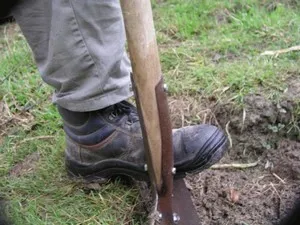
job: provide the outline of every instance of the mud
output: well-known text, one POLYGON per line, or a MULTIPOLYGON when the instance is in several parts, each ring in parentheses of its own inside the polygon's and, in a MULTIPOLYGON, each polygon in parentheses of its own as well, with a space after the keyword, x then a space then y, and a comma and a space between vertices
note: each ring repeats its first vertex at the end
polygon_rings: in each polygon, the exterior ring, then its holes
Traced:
MULTIPOLYGON (((279 148, 268 150, 265 156, 257 166, 253 168, 243 169, 209 170, 195 176, 191 176, 187 178, 188 182, 192 188, 192 193, 202 224, 220 225, 222 224, 251 225, 249 224, 262 225, 277 224, 293 207, 300 194, 299 187, 300 182, 299 163, 299 143, 285 139, 280 142, 279 148)), ((233 151, 221 161, 233 162, 239 161, 234 156, 233 151)))
MULTIPOLYGON (((296 75, 285 82, 289 84, 280 101, 271 101, 262 95, 250 95, 246 97, 242 108, 237 108, 232 102, 222 103, 212 96, 206 99, 196 96, 180 95, 168 97, 171 118, 173 127, 177 128, 189 125, 206 123, 215 125, 223 129, 230 140, 231 147, 224 157, 218 164, 241 164, 240 168, 233 167, 225 169, 208 169, 197 175, 191 175, 186 178, 186 183, 190 190, 202 225, 271 225, 280 223, 295 206, 297 200, 300 200, 300 119, 297 114, 299 107, 300 92, 299 79, 296 75), (254 167, 252 162, 257 162, 254 167)), ((150 214, 153 208, 153 200, 148 186, 144 183, 137 182, 136 186, 140 189, 141 201, 134 211, 150 214)))
POLYGON ((246 96, 244 109, 236 109, 230 104, 220 105, 194 98, 188 99, 187 97, 171 101, 170 107, 172 112, 174 125, 178 127, 196 123, 192 118, 197 118, 203 122, 215 124, 223 129, 231 141, 231 147, 226 155, 218 164, 231 163, 238 163, 245 164, 259 161, 256 166, 242 169, 237 168, 221 169, 209 169, 197 175, 190 176, 186 179, 190 187, 193 198, 203 225, 266 225, 277 224, 294 206, 296 199, 300 199, 300 152, 299 131, 296 127, 300 124, 295 117, 295 110, 298 106, 294 98, 300 93, 294 83, 288 88, 282 101, 276 103, 266 100, 265 96, 257 95, 246 96))

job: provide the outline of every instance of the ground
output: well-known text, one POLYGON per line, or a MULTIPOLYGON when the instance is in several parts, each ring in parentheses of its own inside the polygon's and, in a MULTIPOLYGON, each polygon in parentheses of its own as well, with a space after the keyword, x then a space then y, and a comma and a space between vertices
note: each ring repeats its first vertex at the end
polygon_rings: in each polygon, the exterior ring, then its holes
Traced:
MULTIPOLYGON (((260 96, 247 97, 245 107, 247 114, 243 124, 243 111, 238 114, 231 114, 231 116, 225 116, 224 107, 221 110, 222 115, 216 110, 216 118, 219 118, 219 122, 225 126, 225 121, 230 121, 228 132, 232 140, 232 147, 229 152, 221 161, 221 165, 231 164, 226 169, 222 168, 216 168, 200 174, 196 176, 190 176, 187 180, 193 196, 200 216, 204 224, 234 224, 238 225, 251 224, 262 224, 267 225, 276 224, 290 211, 299 195, 300 161, 300 143, 285 137, 278 133, 277 128, 271 127, 269 122, 270 118, 278 120, 281 115, 280 110, 265 99, 260 96), (233 163, 239 162, 243 164, 234 166, 233 163), (242 168, 243 165, 249 168, 242 168), (223 117, 227 120, 222 121, 223 117)), ((290 112, 285 112, 285 116, 290 112)))
MULTIPOLYGON (((299 130, 300 114, 300 96, 299 51, 290 51, 281 54, 261 55, 265 51, 285 49, 299 45, 300 6, 298 1, 290 0, 265 1, 253 0, 232 1, 226 0, 211 1, 197 0, 167 0, 153 2, 153 7, 156 30, 164 76, 169 88, 169 104, 173 127, 205 123, 215 124, 224 130, 230 141, 230 150, 217 166, 195 175, 188 176, 186 182, 190 189, 202 223, 206 225, 263 225, 276 224, 290 209, 300 194, 299 184, 300 180, 300 134, 299 130)), ((64 139, 62 124, 55 108, 51 103, 52 89, 41 80, 33 59, 32 53, 18 27, 14 22, 0 26, 0 160, 0 193, 11 221, 16 224, 145 224, 146 216, 140 204, 141 200, 138 187, 118 180, 103 185, 95 184, 85 184, 69 179, 64 169, 63 155, 64 139)))

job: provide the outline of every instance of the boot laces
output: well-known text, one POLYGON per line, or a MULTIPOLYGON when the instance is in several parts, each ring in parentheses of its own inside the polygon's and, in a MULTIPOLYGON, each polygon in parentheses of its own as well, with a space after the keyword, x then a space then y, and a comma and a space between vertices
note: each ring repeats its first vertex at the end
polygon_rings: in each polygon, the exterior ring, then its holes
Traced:
POLYGON ((122 115, 126 114, 128 117, 128 121, 129 123, 133 123, 139 121, 138 114, 136 109, 133 105, 126 101, 122 101, 122 102, 116 104, 112 106, 112 111, 110 115, 114 118, 118 116, 118 115, 122 115))

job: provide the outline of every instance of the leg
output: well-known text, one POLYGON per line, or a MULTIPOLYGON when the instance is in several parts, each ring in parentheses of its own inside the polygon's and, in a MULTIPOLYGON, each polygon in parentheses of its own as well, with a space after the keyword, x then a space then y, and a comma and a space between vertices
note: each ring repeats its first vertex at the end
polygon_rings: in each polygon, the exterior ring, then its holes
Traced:
POLYGON ((22 0, 13 11, 13 16, 15 17, 33 52, 40 72, 44 81, 55 88, 55 93, 53 99, 60 106, 73 111, 91 111, 106 107, 126 99, 132 95, 130 88, 130 79, 129 74, 131 70, 130 64, 127 56, 125 52, 125 34, 119 0, 87 0, 83 1, 67 0, 22 0))

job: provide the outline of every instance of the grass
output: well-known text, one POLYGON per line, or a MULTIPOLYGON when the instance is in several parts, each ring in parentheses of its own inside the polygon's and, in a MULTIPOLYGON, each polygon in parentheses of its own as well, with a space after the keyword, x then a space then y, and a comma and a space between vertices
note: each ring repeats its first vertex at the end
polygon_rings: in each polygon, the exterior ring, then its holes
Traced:
POLYGON ((175 93, 194 93, 201 90, 207 95, 214 93, 219 98, 235 97, 242 102, 245 95, 264 89, 265 94, 274 97, 280 95, 285 88, 283 82, 289 74, 298 74, 298 65, 299 53, 290 53, 278 58, 263 57, 259 55, 265 50, 280 49, 299 44, 299 30, 300 18, 291 6, 279 2, 271 10, 265 0, 265 5, 258 1, 213 1, 202 1, 192 0, 183 2, 174 0, 157 7, 156 15, 159 34, 159 40, 163 43, 176 43, 176 47, 166 44, 167 48, 162 48, 162 59, 164 71, 170 84, 170 89, 175 93), (223 91, 226 86, 227 92, 223 91))
MULTIPOLYGON (((299 75, 299 52, 292 52, 280 55, 278 57, 260 56, 263 51, 285 48, 300 44, 300 4, 296 1, 220 0, 216 1, 196 0, 168 0, 161 3, 153 3, 155 22, 163 70, 171 95, 177 96, 181 95, 213 97, 222 102, 231 100, 237 105, 242 105, 245 96, 252 93, 261 93, 271 100, 280 101, 287 86, 286 79, 299 75)), ((128 187, 117 181, 101 186, 101 190, 92 190, 79 183, 69 180, 65 172, 63 160, 64 136, 60 119, 55 108, 51 103, 52 89, 42 82, 25 39, 12 25, 5 25, 1 27, 0 42, 0 106, 6 106, 4 113, 0 117, 1 130, 0 144, 1 174, 0 189, 1 196, 8 201, 8 213, 15 224, 143 224, 144 217, 133 209, 138 200, 137 190, 133 187, 128 187), (29 162, 31 170, 19 168, 21 176, 15 175, 10 171, 37 151, 39 155, 37 160, 29 162), (48 139, 38 138, 44 136, 54 136, 48 139)), ((300 113, 297 109, 294 116, 299 118, 300 113)))

